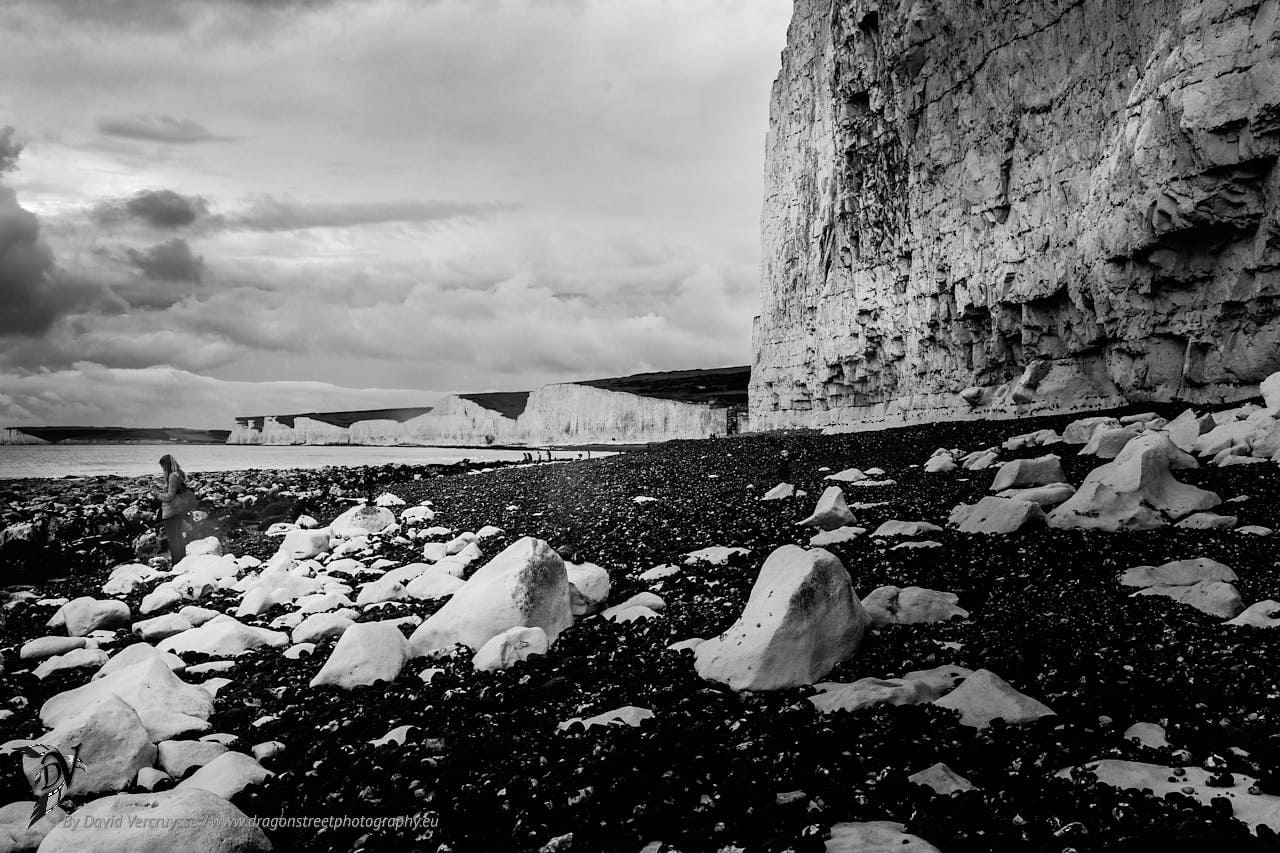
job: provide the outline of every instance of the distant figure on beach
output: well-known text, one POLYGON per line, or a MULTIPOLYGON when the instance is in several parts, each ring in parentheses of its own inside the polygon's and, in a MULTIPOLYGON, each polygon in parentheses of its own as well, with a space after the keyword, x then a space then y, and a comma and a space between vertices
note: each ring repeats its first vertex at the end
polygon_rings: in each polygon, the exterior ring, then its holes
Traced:
POLYGON ((199 504, 187 482, 185 473, 173 456, 166 454, 158 460, 164 476, 164 489, 155 491, 154 496, 161 502, 161 521, 169 547, 172 564, 176 565, 185 555, 185 532, 184 527, 189 513, 199 504))
POLYGON ((789 451, 784 449, 781 452, 777 470, 777 475, 780 483, 787 483, 791 482, 792 471, 789 451))

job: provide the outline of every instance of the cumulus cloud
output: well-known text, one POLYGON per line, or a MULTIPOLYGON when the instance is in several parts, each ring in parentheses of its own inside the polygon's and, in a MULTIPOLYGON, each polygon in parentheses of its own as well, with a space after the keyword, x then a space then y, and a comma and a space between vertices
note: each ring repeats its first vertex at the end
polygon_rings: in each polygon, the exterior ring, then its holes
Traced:
MULTIPOLYGON (((57 275, 53 251, 41 235, 39 218, 19 204, 16 192, 0 183, 0 335, 39 335, 45 332, 58 317, 82 303, 86 294, 82 287, 57 275)), ((0 174, 14 170, 23 146, 15 141, 13 127, 0 128, 0 174)))
POLYGON ((97 126, 99 132, 104 135, 142 141, 184 145, 206 142, 230 140, 234 137, 215 134, 199 123, 189 119, 181 119, 166 115, 123 115, 119 116, 105 116, 98 119, 97 126))
POLYGON ((511 209, 509 205, 493 203, 464 203, 447 201, 415 200, 333 203, 318 202, 302 203, 264 196, 255 199, 244 212, 226 217, 223 221, 226 227, 268 232, 298 230, 314 228, 342 228, 398 222, 429 222, 481 215, 511 209))
POLYGON ((186 240, 176 237, 144 250, 128 249, 127 254, 134 265, 149 278, 160 281, 173 282, 198 282, 202 279, 204 263, 203 259, 195 254, 186 240))
POLYGON ((101 225, 110 225, 132 221, 136 221, 156 229, 174 229, 192 225, 209 214, 208 202, 202 197, 184 195, 169 189, 150 189, 137 192, 131 197, 100 202, 91 212, 91 219, 101 225))

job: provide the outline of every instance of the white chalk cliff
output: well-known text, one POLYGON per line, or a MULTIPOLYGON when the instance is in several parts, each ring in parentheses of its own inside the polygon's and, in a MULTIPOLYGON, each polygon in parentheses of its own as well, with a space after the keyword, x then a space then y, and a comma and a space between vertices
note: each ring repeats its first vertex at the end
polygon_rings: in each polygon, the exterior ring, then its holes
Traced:
MULTIPOLYGON (((354 444, 377 445, 465 446, 506 445, 546 446, 600 443, 639 443, 726 435, 737 425, 731 415, 733 391, 719 399, 671 399, 577 383, 545 385, 527 394, 448 395, 432 409, 403 410, 413 416, 398 420, 383 417, 346 423, 350 418, 334 417, 334 424, 319 419, 325 415, 241 417, 227 442, 233 444, 295 445, 300 444, 331 445, 354 444)), ((746 381, 745 367, 707 372, 737 374, 739 400, 746 381)))
POLYGON ((773 88, 762 221, 762 309, 755 326, 750 411, 752 429, 815 427, 835 430, 943 419, 1007 417, 1149 400, 1220 401, 1252 396, 1260 380, 1280 368, 1280 170, 1280 4, 1270 0, 911 0, 796 0, 780 74, 773 88))

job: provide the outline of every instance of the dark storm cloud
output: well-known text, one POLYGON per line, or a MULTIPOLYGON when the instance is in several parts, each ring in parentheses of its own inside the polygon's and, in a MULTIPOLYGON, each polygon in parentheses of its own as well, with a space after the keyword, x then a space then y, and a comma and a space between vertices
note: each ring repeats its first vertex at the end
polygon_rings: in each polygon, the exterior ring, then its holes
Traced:
POLYGON ((138 221, 157 229, 173 229, 191 225, 208 215, 208 205, 204 198, 197 196, 186 196, 171 190, 143 190, 128 198, 101 203, 92 210, 91 218, 100 225, 109 225, 131 220, 138 221))
POLYGON ((128 249, 127 254, 132 263, 149 278, 159 281, 174 282, 198 282, 202 279, 204 265, 203 258, 194 254, 189 244, 181 238, 174 238, 144 250, 128 249))
MULTIPOLYGON (((53 252, 41 236, 39 219, 20 205, 13 190, 0 183, 0 336, 16 335, 29 336, 44 334, 58 317, 76 307, 84 300, 86 290, 77 284, 57 278, 53 252)), ((0 128, 0 175, 13 169, 23 146, 14 140, 13 128, 0 128)))
POLYGON ((327 203, 299 203, 265 197, 257 199, 244 213, 225 219, 228 228, 269 232, 288 231, 315 228, 338 228, 398 222, 431 222, 494 213, 512 209, 510 205, 465 203, 445 201, 419 201, 411 200, 380 202, 327 203))
POLYGON ((213 133, 196 121, 164 115, 133 115, 129 116, 105 116, 98 119, 97 128, 101 134, 135 140, 175 144, 192 144, 217 141, 227 141, 234 138, 213 133))

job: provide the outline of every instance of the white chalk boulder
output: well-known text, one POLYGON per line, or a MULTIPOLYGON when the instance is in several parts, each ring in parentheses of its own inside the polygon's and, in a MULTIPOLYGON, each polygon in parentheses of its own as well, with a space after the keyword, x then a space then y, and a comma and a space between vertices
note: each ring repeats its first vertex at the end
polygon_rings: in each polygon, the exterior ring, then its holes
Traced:
POLYGON ((831 530, 851 524, 855 519, 847 504, 843 490, 837 486, 831 486, 823 491, 812 515, 797 523, 800 526, 812 526, 824 530, 831 530))
POLYGON ((946 621, 955 618, 968 618, 968 611, 958 606, 957 594, 912 586, 904 588, 890 585, 877 588, 861 601, 874 627, 881 627, 894 624, 913 624, 946 621))
POLYGON ((607 600, 611 587, 611 581, 608 573, 603 567, 590 563, 579 564, 565 563, 567 577, 570 585, 571 609, 574 617, 588 615, 599 609, 607 600))
POLYGON ((121 601, 112 599, 100 600, 85 596, 71 600, 58 609, 48 622, 47 627, 54 628, 63 627, 71 637, 83 637, 95 630, 126 627, 130 624, 130 614, 128 605, 121 601))
POLYGON ((358 687, 371 685, 377 681, 394 681, 409 658, 409 645, 397 626, 388 622, 354 623, 343 633, 329 658, 319 672, 310 682, 311 686, 334 685, 348 690, 358 687))
POLYGON ((410 640, 415 656, 450 650, 457 643, 477 651, 493 637, 512 627, 538 627, 543 629, 550 645, 574 621, 568 577, 563 559, 545 542, 528 536, 518 540, 476 571, 453 595, 447 603, 415 630, 410 640))
POLYGON ((353 538, 382 532, 396 523, 395 515, 391 510, 381 507, 362 504, 351 508, 334 519, 329 528, 333 535, 342 538, 353 538))
POLYGON ((849 574, 837 557, 822 549, 807 550, 793 544, 777 548, 765 561, 740 618, 722 634, 699 645, 695 651, 695 663, 698 674, 705 679, 726 683, 735 690, 770 690, 812 684, 856 651, 871 622, 855 593, 849 574))
MULTIPOLYGON (((68 757, 74 752, 78 761, 84 763, 74 772, 69 792, 73 796, 120 791, 132 784, 139 770, 152 765, 156 757, 156 749, 145 726, 135 710, 118 697, 106 693, 68 715, 51 731, 32 741, 11 741, 0 748, 6 750, 20 744, 40 744, 55 748, 68 757)), ((39 759, 23 756, 23 766, 29 778, 38 773, 39 759)))
POLYGON ((1195 460, 1175 446, 1163 432, 1147 432, 1130 441, 1113 461, 1091 471, 1074 495, 1047 516, 1050 527, 1097 529, 1106 531, 1155 529, 1199 511, 1210 509, 1222 502, 1216 494, 1175 480, 1171 469, 1196 468, 1195 460))
POLYGON ((547 634, 540 628, 513 627, 495 636, 485 643, 473 657, 473 665, 476 670, 489 671, 508 668, 516 663, 526 660, 533 655, 542 655, 548 652, 547 634))
POLYGON ((1019 459, 1005 463, 998 471, 990 487, 990 491, 999 492, 1006 489, 1045 485, 1064 482, 1066 477, 1061 465, 1060 457, 1053 453, 1033 459, 1019 459))
POLYGON ((201 789, 215 794, 228 800, 249 786, 258 784, 274 774, 264 768, 253 758, 243 753, 231 751, 225 751, 210 761, 177 786, 176 790, 201 789))
POLYGON ((935 705, 960 711, 960 724, 980 729, 988 727, 992 720, 999 718, 1010 724, 1025 723, 1055 713, 1042 703, 1019 692, 998 676, 988 670, 981 669, 976 671, 953 690, 934 702, 935 705))
POLYGON ((171 636, 161 641, 157 647, 160 651, 180 653, 185 652, 198 652, 221 657, 236 656, 264 646, 276 648, 282 648, 289 645, 289 635, 282 632, 245 625, 231 616, 221 615, 197 627, 171 636))

